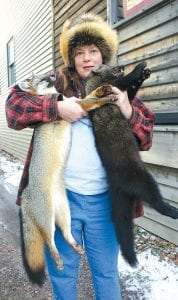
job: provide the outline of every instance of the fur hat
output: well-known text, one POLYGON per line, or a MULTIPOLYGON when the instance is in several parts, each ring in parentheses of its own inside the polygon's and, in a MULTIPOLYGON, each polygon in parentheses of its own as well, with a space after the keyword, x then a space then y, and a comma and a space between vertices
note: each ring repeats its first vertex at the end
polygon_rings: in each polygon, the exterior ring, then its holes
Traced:
POLYGON ((88 13, 80 17, 74 18, 76 19, 69 20, 64 23, 62 32, 60 38, 60 52, 64 62, 67 67, 73 67, 74 61, 74 57, 75 51, 78 46, 94 44, 99 48, 102 54, 103 59, 103 63, 106 64, 112 61, 116 56, 118 44, 118 40, 116 31, 112 30, 106 22, 99 16, 88 13))

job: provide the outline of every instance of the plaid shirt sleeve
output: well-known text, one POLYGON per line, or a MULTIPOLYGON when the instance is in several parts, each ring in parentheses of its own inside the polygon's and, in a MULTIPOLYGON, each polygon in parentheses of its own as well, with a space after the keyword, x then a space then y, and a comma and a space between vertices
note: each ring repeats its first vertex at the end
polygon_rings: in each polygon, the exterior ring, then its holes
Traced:
MULTIPOLYGON (((144 103, 136 96, 132 101, 132 105, 133 111, 132 115, 129 121, 130 128, 131 128, 138 142, 139 148, 142 151, 150 149, 152 145, 153 127, 155 114, 149 109, 145 103, 144 103)), ((143 203, 141 199, 136 199, 134 200, 133 209, 133 218, 137 218, 143 216, 144 212, 143 203)))
POLYGON ((130 128, 131 128, 138 142, 139 148, 141 151, 145 151, 150 149, 152 145, 153 128, 155 115, 154 114, 147 106, 146 104, 141 101, 138 97, 135 97, 132 101, 132 105, 133 111, 131 119, 129 121, 130 128))
POLYGON ((50 94, 42 96, 37 95, 33 96, 21 90, 18 85, 12 86, 12 88, 5 105, 7 122, 9 127, 16 130, 20 130, 27 127, 34 128, 41 123, 49 122, 58 119, 57 100, 62 100, 62 94, 58 93, 54 94, 50 94))

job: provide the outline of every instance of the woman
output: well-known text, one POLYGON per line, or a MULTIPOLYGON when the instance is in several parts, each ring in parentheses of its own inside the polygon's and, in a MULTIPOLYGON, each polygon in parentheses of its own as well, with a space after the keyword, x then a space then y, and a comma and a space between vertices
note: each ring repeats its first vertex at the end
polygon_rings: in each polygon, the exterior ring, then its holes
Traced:
MULTIPOLYGON (((110 215, 110 200, 106 174, 96 150, 91 124, 86 113, 76 102, 77 98, 85 98, 85 82, 94 67, 103 63, 108 64, 116 54, 118 42, 116 32, 109 27, 100 17, 89 14, 76 20, 68 21, 64 24, 63 31, 60 38, 60 51, 66 66, 62 71, 56 73, 57 79, 56 87, 59 93, 45 96, 31 96, 19 90, 18 86, 13 87, 6 103, 7 122, 9 127, 18 130, 28 127, 34 128, 42 123, 53 121, 61 118, 72 123, 72 144, 65 172, 65 183, 70 204, 72 233, 77 242, 84 245, 93 277, 96 299, 116 300, 121 299, 121 294, 118 276, 118 255, 119 247, 110 215), (63 99, 63 95, 69 98, 64 101, 57 101, 63 99)), ((52 285, 55 299, 72 300, 77 298, 77 281, 80 256, 66 243, 59 229, 56 227, 55 240, 64 263, 63 271, 58 271, 46 248, 46 261, 49 275, 52 285)), ((126 118, 138 142, 140 150, 148 150, 151 146, 152 140, 153 114, 137 97, 130 103, 126 92, 122 92, 114 86, 111 91, 118 96, 117 104, 126 118)), ((32 139, 19 189, 17 204, 20 205, 22 191, 28 183, 28 170, 33 149, 33 139, 32 139)), ((142 205, 138 202, 134 213, 135 217, 143 215, 142 205)))

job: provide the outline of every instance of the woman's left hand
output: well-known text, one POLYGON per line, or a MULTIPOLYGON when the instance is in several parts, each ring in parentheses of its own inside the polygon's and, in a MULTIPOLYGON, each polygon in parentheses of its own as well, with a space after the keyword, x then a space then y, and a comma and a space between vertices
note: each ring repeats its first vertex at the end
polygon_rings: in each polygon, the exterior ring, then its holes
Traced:
POLYGON ((112 94, 116 95, 118 99, 115 103, 120 109, 122 113, 128 121, 131 118, 132 114, 132 107, 129 101, 128 96, 126 91, 122 91, 120 90, 116 87, 112 87, 112 94))

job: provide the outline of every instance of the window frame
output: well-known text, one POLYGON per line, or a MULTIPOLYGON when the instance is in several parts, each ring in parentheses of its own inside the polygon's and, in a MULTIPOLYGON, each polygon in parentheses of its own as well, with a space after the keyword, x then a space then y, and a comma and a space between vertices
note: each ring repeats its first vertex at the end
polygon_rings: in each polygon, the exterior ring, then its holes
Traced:
POLYGON ((7 52, 7 65, 8 81, 8 87, 9 87, 13 84, 15 83, 15 54, 14 39, 12 36, 11 38, 8 42, 6 46, 7 52))
POLYGON ((157 125, 178 125, 178 112, 156 112, 155 115, 155 119, 154 124, 157 125))

